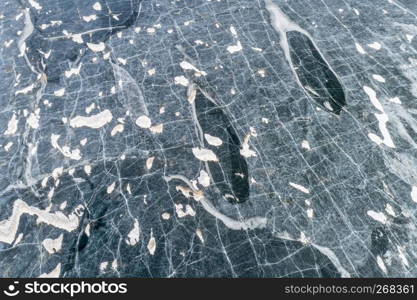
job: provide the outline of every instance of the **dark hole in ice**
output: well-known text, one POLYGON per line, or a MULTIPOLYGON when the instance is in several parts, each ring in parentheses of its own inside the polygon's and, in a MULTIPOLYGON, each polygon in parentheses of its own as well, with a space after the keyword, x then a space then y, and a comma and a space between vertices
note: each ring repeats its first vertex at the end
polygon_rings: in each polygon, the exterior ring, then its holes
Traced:
POLYGON ((83 232, 80 239, 79 240, 77 248, 78 251, 82 251, 87 245, 89 239, 86 233, 83 232))
POLYGON ((214 146, 210 145, 205 141, 206 147, 213 151, 217 156, 220 162, 208 162, 208 164, 214 183, 226 199, 232 203, 242 203, 248 199, 249 193, 248 170, 247 164, 245 159, 240 153, 241 144, 238 136, 228 117, 223 110, 205 97, 202 93, 198 92, 196 96, 195 102, 197 117, 199 123, 204 134, 207 134, 221 139, 223 143, 219 146, 214 146))
POLYGON ((384 255, 388 249, 389 241, 386 231, 383 227, 379 227, 375 229, 374 229, 371 234, 371 250, 374 255, 384 255))
POLYGON ((287 37, 290 49, 290 54, 293 66, 299 80, 307 94, 319 104, 326 109, 338 115, 342 109, 346 104, 345 94, 341 84, 336 76, 324 60, 308 36, 296 31, 287 32, 287 37))

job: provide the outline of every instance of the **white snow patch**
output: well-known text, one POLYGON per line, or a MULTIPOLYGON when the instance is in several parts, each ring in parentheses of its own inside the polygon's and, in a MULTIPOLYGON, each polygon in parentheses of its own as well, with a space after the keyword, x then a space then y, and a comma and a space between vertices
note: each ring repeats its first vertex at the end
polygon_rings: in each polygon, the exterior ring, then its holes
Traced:
POLYGON ((99 267, 100 271, 102 271, 102 272, 107 269, 108 265, 108 263, 109 262, 105 261, 101 263, 99 267))
POLYGON ((136 245, 139 241, 140 233, 139 223, 137 219, 135 219, 132 230, 129 233, 127 237, 126 242, 127 244, 132 246, 136 245))
POLYGON ((52 134, 51 137, 51 144, 53 147, 54 148, 61 152, 65 157, 75 160, 80 160, 81 158, 80 150, 78 149, 71 150, 70 147, 66 146, 62 146, 62 147, 59 145, 58 140, 60 137, 60 135, 54 134, 52 134))
POLYGON ((378 81, 379 82, 384 83, 386 82, 385 78, 380 75, 376 74, 373 74, 372 76, 374 80, 378 81))
POLYGON ((155 125, 151 127, 150 126, 150 131, 155 134, 158 134, 163 132, 163 124, 157 124, 159 125, 155 125))
POLYGON ((373 219, 381 223, 386 224, 387 220, 387 218, 385 214, 381 212, 376 212, 372 210, 368 210, 367 212, 368 216, 369 216, 373 219))
POLYGON ((188 204, 185 206, 185 210, 184 211, 184 206, 181 204, 175 204, 175 207, 178 218, 182 218, 188 216, 195 216, 196 213, 194 209, 188 204))
POLYGON ((196 234, 202 243, 204 243, 204 238, 201 230, 199 229, 197 229, 196 232, 196 234))
POLYGON ((15 95, 22 94, 26 94, 30 92, 34 89, 35 85, 36 84, 32 84, 26 87, 16 91, 15 94, 15 95))
POLYGON ((82 17, 84 21, 88 23, 88 22, 93 21, 97 19, 97 17, 94 13, 93 15, 84 16, 82 17))
POLYGON ((241 44, 239 40, 236 45, 229 46, 227 47, 227 51, 231 53, 232 54, 233 54, 242 50, 243 49, 241 44))
POLYGON ((175 82, 175 84, 184 86, 188 86, 189 84, 189 83, 188 79, 183 76, 178 76, 174 78, 175 82))
POLYGON ((368 96, 370 98, 371 102, 374 106, 376 108, 380 111, 383 112, 384 110, 382 105, 379 100, 378 100, 376 96, 376 92, 371 88, 367 86, 363 86, 363 88, 365 92, 368 96))
POLYGON ((298 190, 306 194, 309 194, 310 193, 309 189, 308 189, 303 186, 302 185, 291 182, 289 182, 289 185, 298 190))
POLYGON ((95 109, 96 105, 94 102, 92 103, 88 106, 85 108, 85 112, 88 114, 89 114, 95 109))
POLYGON ((136 125, 142 128, 150 128, 151 126, 151 121, 149 117, 148 116, 142 115, 136 119, 136 125))
POLYGON ((111 136, 113 136, 117 134, 118 133, 122 133, 124 130, 124 125, 122 124, 118 124, 112 129, 111 134, 111 136))
POLYGON ((412 201, 413 201, 417 203, 417 186, 412 186, 411 193, 410 193, 412 201))
POLYGON ((218 160, 217 156, 214 154, 212 150, 204 148, 194 147, 196 148, 192 148, 192 151, 195 157, 200 160, 203 161, 213 161, 217 162, 218 160))
POLYGON ((48 238, 42 241, 42 244, 44 248, 48 251, 48 253, 52 254, 60 251, 62 246, 63 238, 63 234, 61 234, 58 238, 54 239, 52 239, 48 238))
POLYGON ((202 75, 205 76, 207 75, 207 73, 203 71, 201 71, 194 66, 188 62, 187 61, 183 61, 180 63, 180 67, 185 70, 192 70, 196 72, 197 77, 202 75))
POLYGON ((117 259, 114 259, 111 265, 111 266, 113 270, 117 270, 118 266, 117 259))
POLYGON ((218 146, 222 145, 223 142, 222 141, 220 138, 213 136, 209 134, 204 134, 204 136, 208 144, 210 144, 210 145, 218 147, 218 146))
POLYGON ((87 117, 83 116, 77 116, 70 120, 70 126, 74 128, 87 127, 97 129, 102 127, 111 121, 113 117, 111 111, 110 111, 106 109, 98 114, 87 117))
POLYGON ((39 113, 39 109, 38 109, 33 113, 31 113, 27 119, 27 123, 31 128, 36 129, 39 127, 39 118, 40 120, 39 113))
POLYGON ((252 132, 248 134, 247 134, 242 144, 242 148, 240 150, 240 154, 245 157, 247 158, 251 157, 255 157, 257 156, 256 152, 250 149, 249 145, 249 141, 251 136, 256 136, 256 132, 252 132))
POLYGON ((146 167, 149 171, 151 169, 154 161, 154 157, 149 157, 146 161, 146 167))
POLYGON ((9 218, 4 220, 0 221, 0 241, 6 243, 11 244, 15 238, 18 229, 21 216, 25 214, 31 215, 35 215, 37 218, 36 223, 39 224, 44 223, 57 228, 65 230, 70 232, 78 228, 79 223, 79 219, 76 213, 82 206, 77 207, 74 212, 66 216, 62 212, 58 211, 51 213, 46 210, 42 210, 36 207, 30 206, 25 202, 20 199, 16 199, 14 203, 12 212, 9 218))
POLYGON ((69 69, 71 70, 65 71, 65 76, 68 78, 74 75, 79 75, 80 73, 80 71, 82 64, 81 62, 78 66, 78 67, 73 68, 69 69))
POLYGON ((236 37, 237 36, 237 32, 234 26, 230 26, 230 32, 236 37))
POLYGON ((311 148, 309 142, 307 140, 303 140, 301 144, 301 147, 307 150, 311 150, 311 148))
POLYGON ((60 263, 49 273, 43 273, 38 277, 41 278, 58 278, 60 274, 61 270, 61 263, 60 263))
POLYGON ((100 2, 97 2, 92 6, 94 10, 98 11, 102 10, 102 6, 101 6, 100 2))
POLYGON ((152 232, 151 231, 151 236, 149 241, 147 247, 148 250, 151 255, 155 255, 154 254, 156 250, 156 241, 154 237, 152 232))
POLYGON ((12 118, 9 120, 6 131, 3 133, 6 135, 12 135, 16 133, 18 125, 18 121, 15 114, 13 114, 12 118))
POLYGON ((396 216, 395 212, 393 208, 390 204, 387 203, 385 207, 385 211, 390 215, 395 217, 396 216))
POLYGON ((108 186, 106 190, 107 194, 110 194, 114 191, 116 182, 114 182, 109 186, 108 186))
POLYGON ((41 10, 42 8, 42 7, 37 1, 33 0, 28 0, 29 4, 34 8, 37 10, 41 10))
POLYGON ((366 52, 362 46, 358 43, 355 43, 356 48, 359 53, 362 54, 366 54, 366 52))
POLYGON ((411 42, 414 37, 414 35, 408 34, 406 34, 406 38, 409 43, 411 43, 411 42))
POLYGON ((376 50, 380 50, 381 48, 381 44, 377 42, 374 42, 370 44, 367 44, 367 46, 376 50))
POLYGON ((84 42, 84 41, 81 34, 72 34, 71 37, 72 41, 79 44, 83 44, 84 42))
POLYGON ((8 142, 4 147, 5 151, 8 152, 13 145, 13 142, 8 142))
POLYGON ((88 49, 89 47, 92 51, 96 52, 99 52, 104 51, 105 47, 105 44, 102 42, 101 42, 97 44, 91 43, 87 43, 88 49))
POLYGON ((303 231, 302 233, 301 231, 299 241, 304 244, 309 244, 309 240, 303 231))
POLYGON ((400 97, 392 97, 394 98, 389 98, 388 101, 389 101, 396 104, 400 104, 402 103, 400 99, 398 98, 400 97))
POLYGON ((388 121, 388 115, 384 111, 384 109, 381 103, 376 96, 376 92, 371 88, 367 86, 364 86, 363 89, 370 99, 371 103, 373 104, 375 108, 379 110, 382 113, 375 113, 375 117, 376 117, 379 123, 379 128, 383 137, 381 138, 373 133, 369 133, 368 136, 372 141, 379 145, 382 143, 391 148, 395 148, 395 145, 391 137, 386 125, 388 121))
POLYGON ((205 170, 201 170, 200 173, 199 178, 198 176, 198 181, 202 186, 207 187, 210 185, 210 177, 206 171, 205 170))
POLYGON ((117 58, 118 62, 119 62, 123 65, 126 65, 127 64, 127 60, 123 58, 119 57, 117 58))
POLYGON ((386 274, 387 274, 387 269, 385 264, 383 260, 380 256, 377 256, 377 263, 380 269, 386 274))
POLYGON ((85 165, 83 169, 84 169, 84 172, 88 175, 92 174, 91 173, 91 171, 92 169, 90 165, 85 165))
POLYGON ((65 93, 65 88, 61 88, 61 89, 54 91, 54 96, 58 97, 62 97, 65 93))

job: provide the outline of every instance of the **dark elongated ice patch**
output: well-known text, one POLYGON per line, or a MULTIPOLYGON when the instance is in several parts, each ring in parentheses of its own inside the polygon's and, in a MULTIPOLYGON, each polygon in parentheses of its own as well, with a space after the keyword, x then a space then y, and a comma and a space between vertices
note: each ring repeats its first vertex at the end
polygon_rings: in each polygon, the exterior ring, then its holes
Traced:
POLYGON ((345 94, 342 86, 336 74, 324 58, 319 49, 315 44, 309 33, 294 23, 270 0, 265 0, 266 7, 270 15, 272 27, 280 34, 280 45, 291 68, 297 79, 298 84, 303 88, 307 95, 325 109, 339 115, 342 109, 346 104, 345 94))
POLYGON ((232 203, 241 203, 247 200, 249 196, 248 167, 245 158, 240 154, 241 143, 237 133, 225 112, 221 108, 198 89, 195 89, 195 97, 193 101, 194 107, 202 142, 205 148, 210 150, 217 156, 217 161, 206 161, 211 179, 219 190, 223 197, 232 203))

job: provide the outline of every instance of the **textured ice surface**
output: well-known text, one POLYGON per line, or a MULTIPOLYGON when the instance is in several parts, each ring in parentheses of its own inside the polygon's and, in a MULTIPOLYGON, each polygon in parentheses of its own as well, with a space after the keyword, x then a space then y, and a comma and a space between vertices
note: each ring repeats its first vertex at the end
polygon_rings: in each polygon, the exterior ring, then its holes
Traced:
POLYGON ((370 276, 417 277, 417 2, 404 0, 346 1, 274 0, 222 0, 218 1, 118 0, 13 0, 0 2, 0 102, 0 277, 38 277, 42 275, 68 277, 365 277, 370 276))

